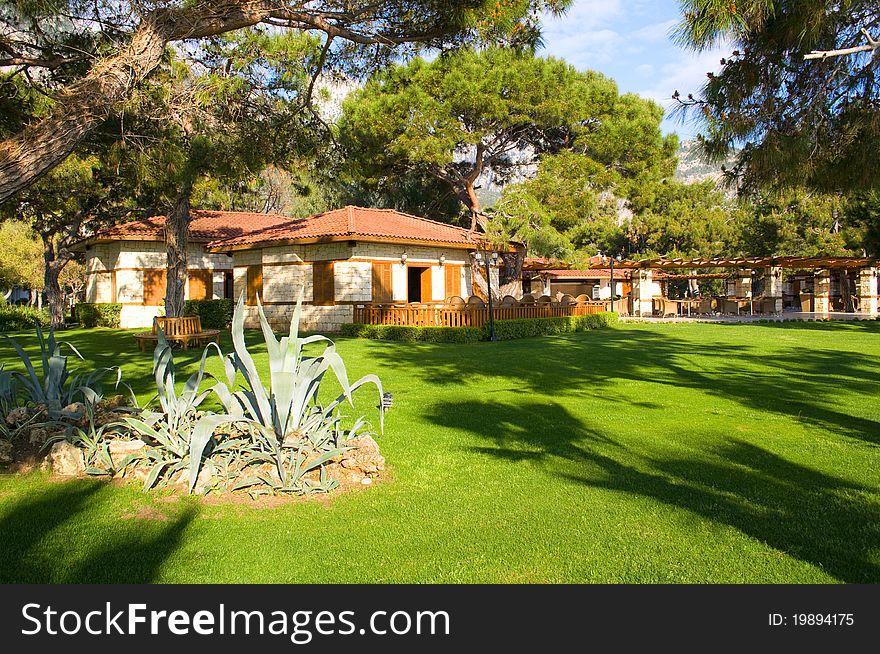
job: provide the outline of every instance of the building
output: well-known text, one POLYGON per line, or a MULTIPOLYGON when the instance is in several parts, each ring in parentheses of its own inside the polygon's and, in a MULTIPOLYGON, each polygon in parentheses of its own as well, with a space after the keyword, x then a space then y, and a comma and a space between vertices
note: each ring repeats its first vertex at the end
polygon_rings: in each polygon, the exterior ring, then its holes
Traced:
MULTIPOLYGON (((469 230, 386 209, 368 209, 350 206, 297 220, 278 215, 194 210, 190 233, 187 299, 246 298, 248 327, 258 326, 256 306, 258 296, 272 327, 286 328, 302 287, 304 291, 303 329, 335 332, 344 323, 353 321, 353 305, 367 303, 441 303, 451 295, 468 299, 472 290, 470 258, 482 241, 469 230)), ((165 293, 166 259, 163 216, 117 225, 77 245, 86 252, 87 302, 122 304, 121 323, 122 328, 150 327, 154 317, 162 313, 165 293)))

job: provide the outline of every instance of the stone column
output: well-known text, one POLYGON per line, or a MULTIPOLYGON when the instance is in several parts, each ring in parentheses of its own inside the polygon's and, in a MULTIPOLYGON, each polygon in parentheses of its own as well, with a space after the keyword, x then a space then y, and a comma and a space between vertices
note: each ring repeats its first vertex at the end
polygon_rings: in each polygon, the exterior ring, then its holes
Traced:
POLYGON ((831 288, 831 280, 830 271, 826 270, 820 270, 815 273, 814 278, 814 312, 826 314, 830 312, 831 288))
POLYGON ((632 307, 633 315, 640 316, 651 316, 653 312, 653 277, 651 269, 640 269, 632 276, 632 307))
POLYGON ((858 279, 857 292, 859 299, 859 313, 873 317, 878 317, 877 275, 877 269, 874 267, 868 267, 860 270, 858 279))
POLYGON ((782 268, 778 266, 773 266, 766 269, 765 280, 764 294, 773 313, 782 313, 783 309, 783 293, 782 268))
POLYGON ((752 298, 752 275, 751 271, 745 270, 738 273, 735 282, 735 296, 738 298, 752 298))

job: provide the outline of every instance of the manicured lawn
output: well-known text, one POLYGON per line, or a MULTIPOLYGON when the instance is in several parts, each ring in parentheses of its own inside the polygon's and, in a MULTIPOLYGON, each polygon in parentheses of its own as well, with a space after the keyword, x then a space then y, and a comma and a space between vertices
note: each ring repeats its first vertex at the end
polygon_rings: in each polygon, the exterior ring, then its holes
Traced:
MULTIPOLYGON (((88 481, 54 482, 41 473, 0 477, 0 581, 39 582, 880 582, 880 323, 778 325, 623 325, 617 329, 509 342, 462 345, 403 344, 339 339, 352 376, 377 371, 396 399, 380 441, 393 478, 368 490, 339 496, 329 502, 299 502, 271 508, 242 504, 216 506, 195 498, 172 501, 162 494, 143 494, 138 487, 88 481)), ((65 333, 91 361, 123 365, 125 377, 143 398, 150 397, 149 354, 138 354, 128 332, 94 330, 65 333)), ((375 394, 364 391, 356 407, 374 417, 375 394)), ((198 353, 177 356, 180 368, 193 369, 198 353)), ((10 361, 11 349, 2 342, 0 360, 10 361)))

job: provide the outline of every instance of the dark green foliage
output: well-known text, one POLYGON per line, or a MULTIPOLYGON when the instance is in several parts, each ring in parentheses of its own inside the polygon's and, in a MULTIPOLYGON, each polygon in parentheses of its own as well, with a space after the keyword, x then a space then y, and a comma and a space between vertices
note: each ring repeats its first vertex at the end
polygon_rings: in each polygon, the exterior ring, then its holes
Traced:
POLYGON ((576 316, 541 318, 532 318, 495 321, 495 332, 497 340, 510 340, 535 336, 587 331, 611 326, 617 322, 619 315, 615 312, 604 312, 583 316, 576 316))
POLYGON ((201 320, 201 324, 203 328, 217 329, 225 329, 231 324, 234 307, 234 303, 232 299, 225 299, 209 300, 187 300, 184 305, 184 315, 198 315, 201 320))
POLYGON ((8 305, 4 303, 0 308, 0 332, 30 330, 34 327, 35 321, 41 326, 45 328, 49 326, 49 318, 48 313, 44 310, 25 305, 8 305))
POLYGON ((120 324, 121 304, 115 303, 80 303, 76 305, 76 314, 81 326, 89 328, 98 327, 119 328, 120 324))
MULTIPOLYGON (((489 340, 488 326, 483 328, 469 327, 429 327, 355 324, 343 324, 342 331, 343 335, 363 338, 409 342, 454 343, 467 343, 489 340)), ((509 340, 534 336, 578 332, 612 326, 618 319, 618 314, 613 312, 602 313, 582 316, 535 318, 495 321, 495 331, 497 340, 509 340)))
POLYGON ((428 327, 354 324, 343 324, 341 330, 344 335, 377 340, 387 340, 409 342, 453 343, 466 343, 475 342, 487 339, 485 330, 474 327, 428 327))

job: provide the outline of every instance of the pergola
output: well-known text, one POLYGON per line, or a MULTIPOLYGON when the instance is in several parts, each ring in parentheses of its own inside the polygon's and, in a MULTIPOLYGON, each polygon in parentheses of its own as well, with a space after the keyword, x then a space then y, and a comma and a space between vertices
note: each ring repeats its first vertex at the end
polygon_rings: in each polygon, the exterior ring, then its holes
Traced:
MULTIPOLYGON (((752 299, 752 277, 757 269, 762 269, 766 282, 762 298, 772 313, 781 313, 783 309, 782 269, 814 271, 813 312, 823 314, 831 313, 831 270, 857 272, 856 295, 858 313, 873 316, 878 316, 877 277, 877 259, 866 257, 819 256, 765 256, 761 257, 735 257, 651 258, 614 262, 615 268, 629 271, 632 279, 632 306, 634 315, 651 315, 654 296, 653 272, 662 270, 666 280, 735 278, 735 297, 743 299, 752 299), (696 272, 702 269, 724 269, 734 269, 734 273, 696 272), (668 271, 683 271, 674 274, 668 271)), ((536 271, 551 265, 557 268, 565 267, 558 262, 541 262, 530 267, 536 271)), ((596 262, 585 266, 585 270, 606 268, 608 264, 596 262)))
POLYGON ((783 309, 782 269, 814 270, 813 312, 823 314, 831 313, 831 270, 858 271, 856 291, 858 313, 877 317, 878 311, 876 260, 866 257, 806 256, 769 256, 771 257, 657 258, 618 262, 618 266, 631 270, 633 279, 633 310, 640 315, 650 315, 652 308, 652 270, 691 270, 727 268, 738 271, 735 281, 735 297, 752 299, 752 276, 755 269, 763 269, 763 276, 766 281, 763 298, 772 313, 781 313, 783 309))

